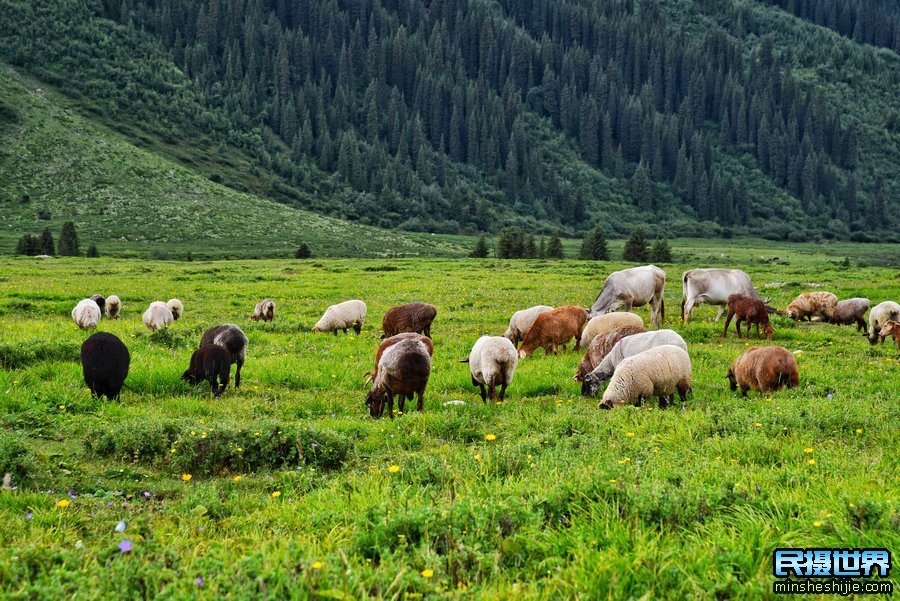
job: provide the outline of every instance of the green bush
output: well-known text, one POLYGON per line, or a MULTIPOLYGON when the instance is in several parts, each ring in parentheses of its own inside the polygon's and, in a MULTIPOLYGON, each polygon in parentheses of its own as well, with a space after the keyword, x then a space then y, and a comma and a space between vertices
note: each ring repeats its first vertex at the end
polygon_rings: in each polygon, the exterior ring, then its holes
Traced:
POLYGON ((0 478, 8 473, 11 475, 13 484, 19 483, 28 478, 33 470, 34 457, 24 444, 20 436, 0 430, 0 478))

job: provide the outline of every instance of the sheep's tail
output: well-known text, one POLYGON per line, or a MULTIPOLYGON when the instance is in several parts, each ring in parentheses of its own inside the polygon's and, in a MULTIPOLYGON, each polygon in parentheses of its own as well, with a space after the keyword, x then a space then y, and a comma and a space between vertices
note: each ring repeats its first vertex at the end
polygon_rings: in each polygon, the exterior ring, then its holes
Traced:
POLYGON ((470 361, 470 359, 468 358, 466 358, 458 361, 461 363, 469 363, 470 361))
POLYGON ((665 322, 665 306, 664 295, 661 295, 660 300, 661 323, 665 322))

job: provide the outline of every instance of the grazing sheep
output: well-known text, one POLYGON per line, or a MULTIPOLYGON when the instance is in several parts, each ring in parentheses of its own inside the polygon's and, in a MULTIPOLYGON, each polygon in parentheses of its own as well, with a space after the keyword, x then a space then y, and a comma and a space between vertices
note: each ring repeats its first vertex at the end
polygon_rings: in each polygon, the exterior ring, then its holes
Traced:
POLYGON ((749 389, 756 390, 762 393, 766 393, 778 390, 783 387, 794 388, 799 385, 799 371, 796 359, 792 353, 783 347, 770 346, 766 347, 750 347, 735 359, 727 373, 727 377, 732 391, 740 388, 744 397, 749 389))
POLYGON ((757 337, 760 338, 760 325, 762 325, 767 340, 771 340, 773 336, 773 329, 769 321, 769 308, 765 301, 740 294, 731 294, 727 300, 728 312, 723 331, 722 337, 726 337, 729 326, 733 317, 737 318, 735 324, 738 337, 741 337, 740 324, 746 321, 747 333, 746 337, 749 338, 751 325, 755 324, 757 337))
POLYGON ((212 396, 217 397, 221 396, 227 386, 230 374, 231 354, 226 348, 217 344, 211 344, 200 348, 193 353, 190 361, 189 368, 183 373, 182 378, 192 385, 205 380, 210 383, 212 396))
POLYGON ((622 360, 617 367, 607 387, 599 404, 599 408, 610 409, 616 404, 634 404, 639 406, 643 400, 655 396, 659 397, 659 407, 663 408, 671 403, 673 394, 677 391, 682 403, 686 402, 686 396, 691 391, 692 375, 691 361, 687 351, 677 346, 663 344, 622 360))
POLYGON ((616 328, 628 326, 644 326, 642 318, 634 313, 626 312, 616 312, 596 316, 591 318, 584 327, 579 344, 580 348, 587 348, 596 336, 604 334, 616 328))
POLYGON ((666 275, 663 270, 653 265, 647 265, 614 272, 607 277, 600 293, 589 310, 591 317, 614 311, 624 306, 625 311, 631 312, 632 307, 645 305, 649 303, 651 308, 651 325, 659 329, 661 321, 665 319, 664 292, 666 275))
POLYGON ((523 340, 518 352, 520 358, 525 358, 531 355, 537 348, 544 348, 546 354, 552 353, 557 354, 559 345, 563 345, 565 351, 565 345, 574 337, 577 344, 580 340, 582 330, 589 314, 584 308, 572 306, 563 306, 544 313, 539 314, 523 340))
POLYGON ((430 375, 431 359, 426 345, 419 340, 404 339, 385 349, 378 366, 378 373, 371 389, 366 397, 365 403, 372 417, 377 418, 381 417, 386 403, 388 409, 389 417, 393 419, 393 397, 399 394, 398 403, 399 410, 403 413, 406 397, 412 399, 413 394, 417 395, 417 410, 421 412, 424 408, 423 396, 430 375))
POLYGON ((366 374, 366 383, 373 382, 377 377, 379 364, 384 351, 391 346, 403 340, 417 340, 423 343, 428 350, 429 356, 433 357, 434 347, 433 341, 428 337, 415 333, 401 333, 383 340, 377 349, 375 361, 375 367, 373 371, 366 374))
POLYGON ((104 311, 106 300, 102 295, 98 294, 94 294, 89 298, 96 303, 102 312, 104 311))
POLYGON ((99 398, 105 396, 110 400, 117 400, 129 370, 130 360, 130 355, 126 346, 119 338, 112 334, 104 332, 99 332, 92 335, 81 345, 81 358, 84 380, 93 395, 99 398))
POLYGON ((597 336, 590 344, 576 370, 573 380, 580 381, 598 365, 621 339, 636 334, 648 331, 642 326, 626 326, 614 329, 604 334, 597 336))
POLYGON ((219 345, 225 347, 230 354, 230 363, 236 363, 235 388, 240 387, 240 379, 241 369, 246 357, 247 348, 249 343, 248 339, 242 330, 236 324, 225 324, 208 329, 203 335, 200 344, 200 348, 212 345, 219 345))
POLYGON ((82 299, 70 313, 73 319, 80 329, 92 329, 97 327, 101 318, 101 311, 96 302, 91 299, 82 299))
POLYGON ((117 295, 111 295, 106 299, 105 308, 106 316, 110 319, 118 319, 120 314, 122 305, 121 301, 117 295))
POLYGON ((799 295, 788 305, 785 315, 797 321, 801 321, 805 318, 809 322, 811 318, 816 316, 824 318, 825 321, 830 321, 833 315, 838 301, 836 295, 828 292, 807 292, 799 295))
POLYGON ((592 397, 596 395, 602 383, 612 377, 618 365, 625 359, 655 347, 666 345, 676 346, 687 351, 687 345, 681 336, 672 330, 665 329, 655 331, 636 334, 624 338, 616 344, 597 367, 584 378, 582 385, 582 395, 592 397))
POLYGON ((900 304, 892 301, 884 301, 872 309, 869 314, 869 326, 868 341, 873 345, 880 340, 882 344, 887 336, 880 335, 879 331, 887 321, 900 321, 900 304))
POLYGON ((488 395, 494 401, 498 400, 502 402, 505 397, 505 391, 508 385, 512 382, 518 359, 516 349, 507 337, 491 336, 482 336, 476 341, 471 350, 468 360, 473 386, 479 386, 482 400, 486 403, 488 395), (500 386, 499 398, 496 392, 496 385, 500 386))
POLYGON ((142 319, 145 326, 152 331, 155 331, 170 325, 174 322, 174 316, 166 304, 160 301, 154 301, 142 315, 142 319))
POLYGON ((851 325, 856 324, 858 332, 865 332, 866 328, 866 322, 864 316, 870 307, 870 300, 866 298, 851 298, 837 303, 833 316, 829 323, 840 325, 851 325))
POLYGON ((360 300, 349 300, 344 302, 334 305, 328 307, 320 319, 313 328, 313 332, 324 332, 333 331, 336 336, 338 330, 342 330, 347 333, 348 328, 353 328, 358 335, 366 318, 367 309, 366 304, 360 300))
POLYGON ((256 321, 262 320, 264 322, 268 322, 274 320, 275 312, 275 302, 269 299, 258 302, 250 318, 251 320, 256 321))
POLYGON ((184 307, 181 301, 176 298, 174 298, 167 301, 166 306, 172 314, 174 322, 178 320, 183 316, 184 307))
POLYGON ((403 332, 413 332, 420 333, 430 338, 430 331, 431 325, 437 314, 437 308, 430 304, 419 302, 413 302, 391 308, 385 313, 382 323, 383 338, 387 338, 403 332))
POLYGON ((508 339, 516 346, 523 340, 527 332, 539 314, 552 310, 553 307, 542 305, 538 305, 515 312, 510 319, 509 326, 504 335, 508 339))
POLYGON ((879 332, 879 336, 883 337, 887 337, 888 335, 892 335, 897 343, 898 347, 898 352, 900 352, 900 322, 890 320, 883 325, 879 332))

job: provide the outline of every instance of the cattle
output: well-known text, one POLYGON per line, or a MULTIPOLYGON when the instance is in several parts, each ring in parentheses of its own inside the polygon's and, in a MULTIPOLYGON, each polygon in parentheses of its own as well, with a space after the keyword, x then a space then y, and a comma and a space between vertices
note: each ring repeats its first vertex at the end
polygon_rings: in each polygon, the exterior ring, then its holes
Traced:
POLYGON ((631 311, 633 307, 645 305, 649 303, 651 308, 651 325, 659 329, 661 321, 665 319, 664 310, 664 291, 666 275, 663 270, 653 265, 647 265, 614 272, 607 277, 600 293, 589 310, 589 318, 611 312, 623 307, 625 311, 631 311))
POLYGON ((703 303, 719 306, 715 320, 719 320, 725 312, 728 297, 737 294, 754 299, 760 298, 749 277, 744 271, 736 269, 708 268, 710 269, 694 269, 686 271, 682 274, 683 288, 683 297, 681 305, 681 313, 682 321, 686 321, 690 318, 693 308, 697 305, 703 303))

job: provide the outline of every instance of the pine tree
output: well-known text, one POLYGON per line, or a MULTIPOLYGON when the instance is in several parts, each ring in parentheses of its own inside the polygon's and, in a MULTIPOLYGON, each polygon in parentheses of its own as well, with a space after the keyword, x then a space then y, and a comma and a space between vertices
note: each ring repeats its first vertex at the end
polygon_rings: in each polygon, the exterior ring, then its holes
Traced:
POLYGON ((645 231, 640 227, 634 230, 631 235, 624 248, 623 255, 623 260, 633 262, 638 262, 642 263, 647 261, 648 254, 648 250, 645 231))
POLYGON ((609 253, 604 231, 601 225, 597 225, 584 240, 581 247, 579 258, 583 260, 609 260, 609 253))
POLYGON ((667 240, 663 238, 655 240, 650 252, 650 261, 653 263, 672 263, 672 253, 671 248, 667 240))
POLYGON ((485 234, 482 233, 479 237, 475 247, 469 256, 473 258, 486 258, 488 255, 488 247, 486 239, 485 234))
POLYGON ((89 258, 98 258, 100 255, 95 243, 91 243, 88 248, 86 255, 89 258))
POLYGON ((14 253, 29 256, 35 256, 41 253, 41 240, 38 236, 31 234, 25 234, 19 239, 14 253))
POLYGON ((42 233, 41 238, 41 254, 52 256, 56 255, 55 250, 55 245, 54 240, 49 228, 45 228, 42 233))
POLYGON ((550 238, 546 252, 546 257, 553 259, 560 259, 564 258, 564 253, 560 237, 558 232, 554 232, 553 236, 550 238))
POLYGON ((73 221, 68 221, 63 224, 60 234, 58 245, 58 254, 61 256, 80 256, 79 242, 73 221))
POLYGON ((312 257, 311 249, 307 243, 301 243, 295 252, 295 258, 300 259, 307 259, 312 257))

